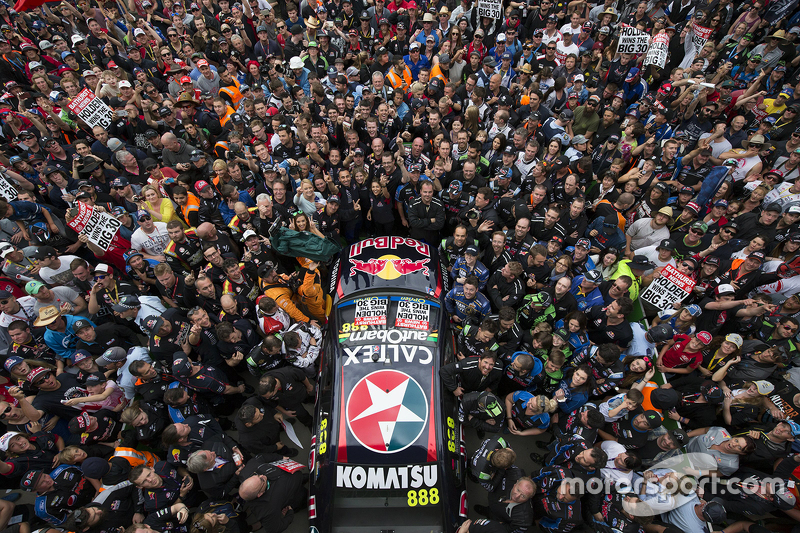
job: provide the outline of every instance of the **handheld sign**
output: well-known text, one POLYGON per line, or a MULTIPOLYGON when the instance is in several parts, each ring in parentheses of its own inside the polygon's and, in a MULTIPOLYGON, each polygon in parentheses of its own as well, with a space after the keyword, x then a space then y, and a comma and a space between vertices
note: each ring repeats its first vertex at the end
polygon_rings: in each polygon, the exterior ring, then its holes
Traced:
POLYGON ((650 38, 649 34, 629 26, 623 26, 620 31, 618 45, 616 53, 619 54, 625 53, 634 54, 643 54, 647 52, 649 45, 650 38))
POLYGON ((650 304, 658 310, 663 310, 669 308, 673 303, 683 301, 691 292, 695 285, 695 281, 691 278, 683 274, 671 265, 666 265, 661 271, 661 275, 650 284, 641 295, 640 299, 645 302, 650 304))
POLYGON ((502 2, 498 0, 480 0, 478 4, 478 17, 485 17, 495 19, 501 19, 503 13, 502 2))
POLYGON ((67 107, 73 112, 90 127, 100 126, 104 129, 108 130, 112 123, 114 116, 113 111, 99 98, 88 88, 84 88, 76 97, 71 100, 67 107))

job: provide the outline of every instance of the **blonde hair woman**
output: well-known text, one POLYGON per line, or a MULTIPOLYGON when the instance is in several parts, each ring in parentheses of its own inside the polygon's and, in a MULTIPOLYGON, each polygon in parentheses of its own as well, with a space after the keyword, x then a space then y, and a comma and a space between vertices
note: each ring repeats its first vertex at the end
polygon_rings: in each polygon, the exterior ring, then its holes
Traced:
POLYGON ((325 199, 314 188, 312 181, 308 179, 303 179, 294 198, 294 203, 303 213, 312 215, 324 207, 326 203, 325 199))
POLYGON ((180 221, 176 214, 174 206, 170 200, 163 197, 158 189, 151 185, 147 185, 142 188, 142 196, 144 199, 138 204, 140 210, 146 210, 150 214, 154 221, 167 223, 172 220, 176 220, 180 221))
POLYGON ((464 128, 470 133, 471 139, 475 139, 479 130, 479 108, 473 105, 468 107, 465 113, 465 117, 464 128))
MULTIPOLYGON (((548 429, 551 419, 550 414, 556 411, 559 403, 554 399, 541 395, 535 396, 526 391, 518 391, 507 395, 505 399, 506 415, 509 430, 512 435, 527 436, 539 435, 548 429)), ((514 363, 530 371, 534 363, 532 357, 527 354, 520 354, 515 358, 514 363)))

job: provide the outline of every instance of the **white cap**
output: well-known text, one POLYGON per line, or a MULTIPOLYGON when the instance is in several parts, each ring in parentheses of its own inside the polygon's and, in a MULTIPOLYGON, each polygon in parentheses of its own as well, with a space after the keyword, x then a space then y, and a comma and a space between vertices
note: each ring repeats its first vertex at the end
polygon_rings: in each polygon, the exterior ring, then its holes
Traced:
POLYGON ((108 274, 111 273, 111 269, 109 265, 100 263, 93 270, 94 274, 95 273, 99 272, 108 274))
POLYGON ((258 236, 256 232, 252 230, 246 230, 243 235, 243 240, 247 240, 250 237, 256 237, 258 236))
POLYGON ((295 56, 290 59, 290 63, 289 65, 291 69, 299 69, 304 68, 304 64, 302 59, 298 56, 295 56))
POLYGON ((140 28, 136 28, 133 33, 135 37, 136 36, 141 35, 146 35, 145 31, 144 30, 140 28))
POLYGON ((505 33, 501 33, 497 35, 496 42, 502 41, 504 42, 506 41, 506 37, 505 33))
POLYGON ((585 81, 584 78, 583 74, 576 74, 573 79, 573 81, 585 81))
POLYGON ((85 39, 82 35, 78 34, 74 34, 71 38, 73 45, 81 41, 85 41, 85 39))
POLYGON ((0 436, 0 449, 4 452, 8 451, 8 447, 11 439, 12 438, 17 435, 23 435, 19 432, 8 432, 0 436))
POLYGON ((6 243, 6 245, 0 248, 0 258, 4 259, 11 253, 15 251, 15 247, 12 245, 8 243, 6 243))
POLYGON ((92 70, 85 70, 82 75, 83 75, 84 78, 88 76, 95 76, 99 75, 94 71, 92 70))
POLYGON ((122 88, 125 87, 129 88, 133 86, 131 84, 130 82, 126 80, 123 80, 118 83, 118 87, 122 88))
POLYGON ((28 64, 28 65, 31 70, 42 66, 42 63, 37 61, 33 61, 28 64))

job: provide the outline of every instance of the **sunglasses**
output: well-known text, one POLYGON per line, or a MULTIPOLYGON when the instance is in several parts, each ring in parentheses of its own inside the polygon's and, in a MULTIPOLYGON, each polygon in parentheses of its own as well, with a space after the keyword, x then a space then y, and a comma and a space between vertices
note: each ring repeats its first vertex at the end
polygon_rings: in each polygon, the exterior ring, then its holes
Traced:
POLYGON ((694 266, 686 262, 682 262, 682 266, 685 268, 689 269, 691 271, 695 271, 694 266))
POLYGON ((609 141, 611 140, 607 141, 607 144, 613 145, 617 145, 618 144, 617 141, 609 141))
POLYGON ((51 373, 47 372, 49 373, 44 373, 42 378, 32 382, 33 386, 39 386, 51 376, 51 373))
POLYGON ((9 299, 3 299, 5 300, 0 300, 0 305, 4 305, 3 306, 7 305, 10 301, 9 299))
POLYGON ((94 276, 93 279, 95 281, 97 281, 105 279, 108 276, 104 275, 96 275, 98 276, 94 276))
POLYGON ((556 50, 556 47, 549 47, 548 45, 547 50, 556 50))
POLYGON ((698 235, 702 235, 706 234, 702 231, 697 229, 691 229, 690 232, 695 234, 698 235))
POLYGON ((10 412, 12 408, 13 407, 9 406, 1 413, 0 414, 0 419, 5 419, 9 412, 10 412))
MULTIPOLYGON (((150 220, 153 218, 149 215, 148 215, 138 218, 139 223, 140 222, 148 220, 150 220)), ((154 168, 153 170, 155 170, 154 168)))
POLYGON ((276 29, 281 30, 279 29, 284 29, 287 27, 284 25, 279 25, 281 26, 276 26, 276 29))

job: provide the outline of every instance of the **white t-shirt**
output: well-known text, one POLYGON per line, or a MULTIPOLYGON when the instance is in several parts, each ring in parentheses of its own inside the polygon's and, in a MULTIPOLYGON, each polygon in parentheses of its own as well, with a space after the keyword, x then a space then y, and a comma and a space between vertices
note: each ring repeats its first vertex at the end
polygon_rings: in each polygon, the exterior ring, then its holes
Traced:
MULTIPOLYGON (((657 249, 658 244, 654 244, 656 245, 649 246, 635 250, 636 255, 644 255, 653 263, 658 267, 663 267, 669 264, 674 267, 678 266, 673 258, 666 262, 659 260, 659 253, 657 249)), ((648 273, 653 271, 651 269, 648 273)))
POLYGON ((71 271, 70 264, 73 260, 79 257, 72 255, 66 255, 64 256, 59 256, 60 263, 60 267, 56 269, 48 267, 41 267, 39 271, 39 275, 44 282, 50 286, 59 285, 64 285, 75 289, 74 280, 74 276, 71 271))
POLYGON ((37 302, 36 299, 31 296, 24 296, 16 299, 20 306, 20 310, 14 314, 8 314, 4 312, 0 315, 0 328, 6 328, 13 322, 17 320, 22 320, 32 325, 33 321, 38 317, 38 313, 34 310, 34 306, 37 302))
POLYGON ((132 235, 131 240, 131 248, 150 255, 162 255, 170 240, 167 230, 167 224, 163 222, 153 222, 154 226, 153 232, 149 233, 145 233, 141 227, 136 230, 132 235))

